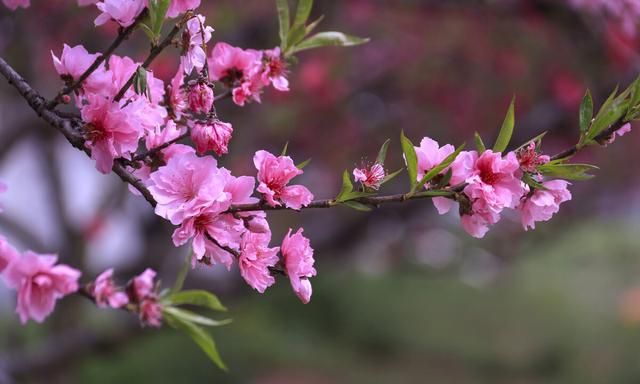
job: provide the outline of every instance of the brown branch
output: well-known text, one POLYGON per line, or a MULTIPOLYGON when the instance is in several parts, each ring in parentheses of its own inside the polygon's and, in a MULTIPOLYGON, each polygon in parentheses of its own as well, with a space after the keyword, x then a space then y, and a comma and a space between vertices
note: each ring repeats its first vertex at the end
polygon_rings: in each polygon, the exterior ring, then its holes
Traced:
MULTIPOLYGON (((619 129, 626 124, 621 117, 621 119, 614 123, 608 128, 603 131, 599 134, 593 139, 596 142, 601 144, 606 142, 619 129)), ((560 152, 551 157, 551 160, 555 160, 569 158, 573 156, 581 150, 584 147, 577 144, 560 152)))
POLYGON ((66 87, 57 94, 55 98, 45 105, 47 109, 53 109, 59 104, 64 96, 69 94, 81 87, 83 82, 104 63, 107 58, 128 38, 138 25, 147 15, 147 10, 145 9, 135 20, 131 25, 125 28, 120 28, 118 35, 109 47, 99 56, 95 60, 79 78, 76 82, 66 87))
POLYGON ((138 154, 132 158, 132 162, 138 161, 142 161, 146 159, 154 156, 164 149, 190 136, 190 132, 188 131, 174 139, 164 143, 145 152, 138 154))

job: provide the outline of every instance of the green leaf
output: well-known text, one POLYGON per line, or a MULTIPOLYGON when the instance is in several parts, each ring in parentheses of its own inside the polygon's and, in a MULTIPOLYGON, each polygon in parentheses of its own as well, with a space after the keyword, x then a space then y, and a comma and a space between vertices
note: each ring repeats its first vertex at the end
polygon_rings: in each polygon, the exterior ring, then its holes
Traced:
POLYGON ((540 147, 541 143, 542 140, 547 133, 549 131, 544 131, 544 132, 531 139, 527 141, 523 144, 514 150, 514 151, 518 151, 522 149, 530 143, 533 142, 535 143, 536 147, 540 147))
POLYGON ((153 31, 155 36, 159 39, 165 19, 168 10, 170 5, 170 0, 156 0, 149 3, 155 3, 155 9, 153 23, 153 31))
POLYGON ((173 328, 185 332, 201 349, 209 358, 214 363, 221 369, 226 371, 227 367, 222 360, 211 335, 200 327, 193 323, 186 321, 180 317, 176 317, 169 313, 165 315, 166 322, 173 328))
POLYGON ((631 90, 631 94, 630 98, 628 111, 625 117, 625 121, 631 121, 637 117, 638 108, 640 107, 640 75, 630 86, 631 90))
POLYGON ((277 11, 278 15, 279 25, 279 35, 281 43, 280 46, 281 50, 283 51, 287 50, 287 37, 289 33, 290 23, 290 17, 288 0, 276 0, 277 11))
POLYGON ((311 161, 312 159, 310 158, 296 165, 297 168, 301 170, 307 166, 311 161))
POLYGON ((388 147, 390 143, 390 139, 387 139, 383 144, 380 149, 378 155, 375 162, 383 166, 386 159, 386 158, 388 147))
POLYGON ((315 29, 324 18, 324 15, 322 15, 315 20, 305 27, 305 36, 306 36, 313 32, 315 29))
POLYGON ((133 84, 135 92, 140 95, 145 95, 151 102, 151 95, 149 87, 148 89, 147 76, 147 71, 143 67, 139 66, 136 71, 134 80, 134 84, 133 84))
POLYGON ((475 132, 474 137, 476 148, 479 154, 483 153, 486 149, 486 147, 481 137, 478 132, 475 132))
POLYGON ((617 98, 613 102, 609 104, 606 110, 601 110, 596 117, 586 135, 587 142, 594 139, 596 137, 603 131, 622 118, 627 113, 628 109, 629 101, 621 98, 617 98))
POLYGON ((165 316, 168 314, 173 317, 182 319, 183 321, 201 325, 214 327, 215 326, 222 326, 231 323, 230 319, 219 321, 208 318, 187 310, 169 306, 163 307, 163 313, 165 316))
POLYGON ((512 136, 515 123, 515 113, 514 109, 515 103, 515 95, 511 102, 497 139, 494 145, 493 150, 495 152, 501 152, 505 151, 508 146, 512 136))
POLYGON ((287 51, 290 55, 296 51, 294 47, 304 39, 306 35, 306 27, 303 25, 298 25, 291 28, 287 36, 287 51))
POLYGON ((443 160, 440 164, 433 168, 423 176, 419 183, 418 182, 411 191, 414 192, 423 186, 439 174, 446 168, 450 166, 464 148, 466 144, 462 144, 452 153, 443 160))
POLYGON ((289 142, 288 140, 285 144, 281 153, 281 156, 286 156, 286 155, 288 148, 289 142))
POLYGON ((580 106, 579 119, 580 129, 581 135, 587 132, 591 124, 593 117, 593 100, 591 94, 589 90, 587 90, 584 96, 580 106))
POLYGON ((408 173, 410 180, 410 185, 412 189, 417 183, 417 157, 413 143, 405 136, 402 130, 400 139, 402 148, 404 155, 408 173))
POLYGON ((295 17, 293 26, 304 26, 309 18, 312 8, 313 4, 313 0, 299 0, 298 3, 295 17))
POLYGON ((392 173, 387 175, 381 180, 380 185, 382 185, 388 182, 394 178, 404 170, 403 168, 400 169, 392 173))
POLYGON ((543 175, 547 177, 564 179, 569 180, 586 180, 592 178, 593 175, 586 173, 599 168, 588 164, 552 164, 548 163, 537 167, 538 171, 543 175))
POLYGON ((187 290, 172 294, 168 298, 168 303, 172 305, 189 305, 205 307, 215 311, 220 311, 225 312, 227 309, 214 294, 203 290, 187 290))
POLYGON ((342 181, 342 185, 341 189, 339 193, 335 199, 336 202, 342 202, 343 197, 353 191, 353 184, 352 184, 348 170, 345 170, 343 174, 342 181))
POLYGON ((193 255, 193 251, 190 247, 190 250, 185 258, 176 278, 175 282, 170 292, 173 294, 177 293, 181 291, 185 280, 191 268, 191 264, 193 255))
POLYGON ((360 203, 356 201, 346 201, 341 204, 343 204, 353 209, 360 211, 367 212, 372 210, 372 208, 364 204, 360 203))
POLYGON ((294 53, 314 48, 329 46, 343 46, 341 47, 353 46, 363 44, 370 40, 367 38, 362 38, 345 34, 340 32, 321 32, 314 35, 295 45, 291 53, 294 53))

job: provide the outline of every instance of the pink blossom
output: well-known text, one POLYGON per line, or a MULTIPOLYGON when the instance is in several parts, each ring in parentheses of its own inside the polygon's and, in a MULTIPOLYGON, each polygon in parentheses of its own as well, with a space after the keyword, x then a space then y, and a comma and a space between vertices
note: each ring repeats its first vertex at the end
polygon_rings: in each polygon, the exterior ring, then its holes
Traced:
POLYGON ((0 235, 0 274, 7 268, 9 264, 19 258, 19 253, 0 235))
POLYGON ((69 76, 75 80, 77 80, 91 65, 100 55, 98 54, 90 54, 83 46, 79 45, 72 48, 66 44, 64 44, 61 57, 59 59, 51 50, 51 54, 55 68, 60 76, 69 76))
POLYGON ((621 128, 617 129, 605 143, 605 145, 611 144, 615 141, 616 137, 621 137, 630 132, 631 130, 631 124, 629 123, 625 123, 621 128))
POLYGON ((280 48, 276 47, 277 48, 263 51, 264 68, 262 72, 262 80, 265 85, 271 82, 274 88, 280 91, 289 91, 289 82, 286 76, 287 73, 286 68, 286 63, 282 56, 280 48))
POLYGON ((516 153, 520 166, 523 171, 533 173, 537 173, 537 166, 545 164, 550 161, 550 157, 546 155, 542 155, 536 151, 536 145, 534 142, 530 142, 529 144, 525 146, 516 153))
POLYGON ((212 87, 204 83, 199 82, 193 85, 189 88, 188 99, 189 107, 192 112, 196 113, 205 114, 209 113, 212 107, 214 100, 214 93, 212 87))
POLYGON ((150 296, 155 296, 155 280, 157 273, 153 270, 148 268, 142 273, 135 277, 134 277, 128 290, 130 294, 132 301, 139 302, 150 296))
POLYGON ((290 280, 293 290, 301 301, 305 304, 309 303, 312 293, 312 287, 309 278, 316 275, 316 271, 314 267, 313 250, 308 239, 302 235, 303 229, 301 228, 292 236, 290 228, 282 243, 281 251, 286 272, 290 280))
POLYGON ((137 118, 139 114, 136 105, 132 104, 122 108, 120 104, 100 96, 88 95, 86 104, 81 111, 82 118, 85 123, 86 146, 91 149, 91 156, 96 162, 96 168, 102 173, 106 174, 110 172, 115 158, 123 156, 135 151, 138 146, 138 142, 143 133, 143 129, 137 118))
POLYGON ((260 293, 264 293, 267 288, 275 283, 275 279, 271 274, 269 268, 274 267, 279 260, 278 256, 279 248, 268 248, 269 242, 271 238, 270 234, 257 234, 250 232, 246 232, 242 238, 241 253, 239 259, 239 266, 241 275, 249 285, 260 293))
POLYGON ((144 9, 147 5, 147 0, 103 0, 96 3, 97 8, 102 12, 95 20, 94 23, 97 27, 103 24, 110 20, 113 20, 123 27, 127 27, 131 25, 144 9))
POLYGON ((152 327, 157 328, 161 327, 163 314, 161 305, 158 301, 157 297, 151 296, 144 299, 139 305, 139 318, 143 325, 152 327))
POLYGON ((187 11, 188 10, 194 10, 200 6, 201 0, 171 0, 169 8, 166 16, 170 18, 174 18, 187 11))
POLYGON ((16 10, 18 7, 27 8, 30 6, 30 0, 3 0, 4 5, 11 10, 16 10))
POLYGON ((374 163, 371 167, 365 166, 361 168, 355 168, 353 171, 353 175, 356 182, 361 182, 365 187, 377 190, 379 189, 380 185, 386 174, 383 166, 378 163, 374 163))
POLYGON ((148 150, 161 146, 178 138, 185 133, 185 127, 178 127, 174 120, 167 120, 166 125, 163 127, 158 126, 153 130, 146 133, 145 140, 145 145, 148 150))
POLYGON ((197 15, 188 21, 184 32, 183 41, 184 46, 183 48, 184 52, 181 58, 181 64, 186 75, 190 74, 195 69, 199 71, 204 67, 206 60, 206 53, 203 48, 203 45, 209 41, 214 30, 213 28, 205 25, 205 17, 201 15, 197 15))
POLYGON ((7 268, 4 273, 5 281, 10 288, 18 290, 17 311, 23 324, 32 319, 37 322, 41 322, 53 312, 57 300, 78 290, 78 280, 82 272, 62 264, 56 265, 57 255, 41 255, 27 250, 22 257, 14 260, 7 268))
MULTIPOLYGON (((474 165, 477 159, 477 152, 473 151, 462 151, 455 159, 450 168, 452 171, 452 176, 449 183, 451 185, 458 185, 465 182, 467 178, 471 176, 474 165)), ((444 214, 450 211, 455 203, 453 200, 442 197, 436 197, 431 199, 439 214, 444 214)), ((442 146, 441 150, 445 148, 442 146)))
POLYGON ((561 203, 571 200, 572 196, 568 188, 569 182, 562 180, 552 180, 542 183, 546 189, 536 189, 533 194, 524 199, 518 208, 520 212, 522 224, 525 230, 531 229, 535 229, 535 222, 540 221, 549 221, 553 215, 559 211, 559 207, 561 203))
POLYGON ((113 279, 113 269, 108 269, 102 273, 96 278, 95 282, 90 285, 89 290, 90 294, 94 297, 97 306, 101 308, 111 307, 112 308, 119 308, 123 307, 129 303, 128 296, 117 287, 113 279))
POLYGON ((174 156, 169 159, 166 165, 161 167, 150 175, 150 183, 149 190, 157 202, 155 212, 160 216, 171 221, 175 225, 183 223, 186 219, 195 217, 205 209, 212 214, 220 213, 229 207, 229 195, 224 192, 225 176, 217 166, 216 160, 212 156, 200 157, 191 152, 187 152, 178 156, 174 156))
MULTIPOLYGON (((418 174, 417 181, 421 180, 425 174, 438 165, 448 156, 452 154, 455 150, 453 146, 449 144, 440 147, 436 141, 428 137, 425 137, 421 140, 420 147, 415 147, 418 163, 418 174)), ((446 170, 442 171, 446 173, 446 170)), ((428 188, 428 185, 424 186, 428 188)))
POLYGON ((270 206, 279 206, 281 201, 287 208, 298 209, 309 204, 313 199, 313 194, 305 187, 300 185, 286 186, 294 177, 303 173, 303 171, 297 168, 290 157, 286 156, 282 156, 276 157, 272 154, 264 150, 256 151, 253 159, 255 167, 258 171, 258 177, 259 185, 257 189, 263 196, 270 206))
POLYGON ((210 150, 214 151, 219 156, 228 153, 228 145, 232 135, 233 129, 231 124, 217 120, 212 121, 214 122, 208 122, 196 121, 191 128, 191 137, 196 146, 197 154, 202 154, 210 150))
POLYGON ((184 82, 184 70, 181 64, 176 74, 171 81, 169 101, 170 108, 174 115, 177 119, 181 118, 183 112, 187 109, 188 105, 187 99, 184 92, 183 88, 184 82))
POLYGON ((515 154, 511 151, 503 158, 501 153, 496 153, 488 149, 480 155, 474 166, 471 176, 465 181, 469 184, 464 189, 465 194, 474 201, 481 200, 485 202, 493 208, 500 210, 503 208, 513 208, 519 203, 519 199, 525 192, 523 185, 520 179, 519 170, 520 166, 515 154))
POLYGON ((212 79, 221 81, 232 89, 233 101, 238 105, 243 106, 246 102, 251 100, 260 101, 260 91, 264 85, 261 74, 262 68, 262 52, 253 50, 243 50, 239 48, 231 46, 223 42, 219 42, 213 49, 210 57, 208 61, 210 75, 212 79))

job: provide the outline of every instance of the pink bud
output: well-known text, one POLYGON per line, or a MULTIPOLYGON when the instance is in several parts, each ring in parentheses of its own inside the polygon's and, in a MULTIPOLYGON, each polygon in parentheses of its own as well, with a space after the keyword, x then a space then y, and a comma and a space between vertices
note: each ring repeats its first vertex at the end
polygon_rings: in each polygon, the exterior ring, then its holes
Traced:
POLYGON ((191 128, 191 137, 196 146, 197 154, 202 154, 210 150, 214 151, 219 156, 228 152, 228 144, 234 131, 231 124, 216 120, 211 123, 209 122, 195 122, 191 128))
POLYGON ((195 113, 199 113, 206 114, 211 110, 214 100, 214 94, 212 89, 208 85, 201 83, 197 83, 190 88, 188 96, 188 101, 190 109, 195 113))
POLYGON ((71 101, 71 97, 68 95, 63 95, 62 98, 62 103, 67 104, 69 104, 71 101))

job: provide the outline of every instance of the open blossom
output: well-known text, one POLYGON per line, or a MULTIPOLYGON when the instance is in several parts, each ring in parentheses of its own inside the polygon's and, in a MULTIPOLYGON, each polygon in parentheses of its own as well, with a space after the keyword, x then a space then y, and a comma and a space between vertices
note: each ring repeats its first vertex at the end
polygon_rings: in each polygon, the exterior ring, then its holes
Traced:
MULTIPOLYGON (((438 142, 428 137, 424 137, 421 142, 419 147, 414 147, 416 152, 417 160, 418 181, 422 179, 424 175, 432 169, 440 164, 445 158, 453 153, 455 149, 451 144, 447 144, 441 147, 439 146, 438 142)), ((443 173, 447 171, 444 169, 443 173)), ((428 188, 428 185, 424 186, 428 188)))
POLYGON ((149 189, 157 203, 155 211, 158 215, 170 221, 175 225, 181 224, 185 219, 197 216, 205 208, 210 212, 219 213, 227 209, 229 204, 229 195, 224 192, 225 176, 217 166, 217 162, 212 156, 198 157, 194 152, 188 152, 181 155, 172 157, 166 164, 150 175, 150 184, 149 189))
POLYGON ((131 297, 132 297, 132 301, 138 302, 142 300, 146 297, 154 294, 155 290, 155 278, 157 274, 153 269, 147 268, 138 276, 134 277, 129 288, 129 292, 131 297))
POLYGON ((268 247, 271 236, 270 234, 257 234, 250 232, 246 232, 242 238, 241 253, 239 259, 239 267, 241 275, 248 284, 260 293, 264 293, 267 288, 276 282, 269 269, 270 267, 274 267, 279 260, 278 255, 279 247, 271 248, 268 247))
POLYGON ((207 43, 211 38, 214 28, 205 25, 205 17, 201 15, 197 15, 187 21, 187 25, 183 35, 183 53, 181 57, 181 64, 186 75, 190 74, 195 69, 199 71, 204 67, 206 60, 206 53, 203 48, 203 45, 207 43))
POLYGON ((57 264, 57 257, 53 255, 41 255, 27 250, 21 257, 14 260, 7 268, 4 273, 5 280, 9 288, 18 290, 17 311, 23 324, 31 319, 41 323, 54 310, 56 301, 61 298, 78 290, 78 282, 81 272, 65 265, 57 264))
POLYGON ((30 6, 30 0, 3 0, 3 4, 8 8, 11 10, 16 10, 18 7, 27 8, 30 6))
POLYGON ((176 119, 180 119, 183 113, 188 107, 188 102, 187 98, 183 89, 184 81, 184 70, 181 64, 176 74, 172 79, 170 84, 169 101, 169 106, 172 112, 176 119))
POLYGON ((286 273, 290 280, 293 290, 301 301, 305 304, 309 303, 312 293, 312 287, 309 278, 316 275, 316 271, 314 267, 313 249, 310 247, 310 243, 308 239, 302 235, 303 229, 301 228, 295 234, 291 235, 291 230, 290 228, 282 243, 281 250, 286 273))
POLYGON ((83 46, 79 45, 74 47, 64 44, 62 53, 59 59, 51 50, 51 55, 53 60, 54 66, 60 76, 69 76, 75 80, 77 80, 91 65, 100 55, 98 54, 90 54, 83 46))
POLYGON ((313 194, 305 187, 300 185, 286 186, 294 177, 303 173, 303 171, 297 168, 289 156, 282 156, 276 157, 272 154, 264 150, 256 151, 253 159, 255 167, 258 171, 258 177, 259 185, 257 189, 263 196, 270 206, 279 206, 281 201, 287 208, 298 209, 309 204, 313 199, 313 194))
POLYGON ((96 168, 102 173, 106 174, 110 172, 115 158, 120 157, 135 151, 138 146, 138 142, 143 133, 143 129, 137 117, 139 115, 136 104, 131 104, 123 108, 119 103, 114 103, 109 99, 95 95, 88 95, 88 104, 83 107, 81 111, 82 118, 85 123, 86 146, 91 149, 91 156, 96 162, 96 168))
POLYGON ((361 168, 355 168, 353 171, 353 175, 356 182, 359 182, 366 187, 376 190, 378 190, 382 181, 385 176, 385 171, 382 165, 375 163, 371 166, 364 166, 361 168))
POLYGON ((289 82, 287 78, 286 62, 283 58, 279 47, 272 49, 263 51, 264 68, 262 72, 262 80, 265 85, 271 83, 276 90, 283 91, 289 91, 289 82))
POLYGON ((260 101, 260 92, 264 85, 261 74, 262 68, 262 52, 253 50, 245 50, 231 46, 223 42, 219 42, 214 47, 208 62, 211 79, 220 81, 226 84, 232 91, 233 102, 242 107, 246 102, 251 100, 260 101))
POLYGON ((537 166, 545 164, 550 161, 550 157, 547 155, 542 155, 536 151, 536 144, 533 142, 531 142, 518 151, 516 153, 520 166, 523 171, 533 173, 537 173, 537 166))
POLYGON ((95 4, 102 13, 95 19, 94 24, 97 26, 104 24, 109 20, 113 20, 123 27, 127 27, 131 25, 144 9, 147 5, 147 0, 103 0, 95 4))
POLYGON ((214 100, 214 93, 212 87, 204 83, 199 82, 190 86, 187 98, 189 106, 192 112, 196 113, 205 114, 209 113, 212 107, 214 100))
POLYGON ((90 285, 89 292, 95 300, 97 306, 101 308, 111 307, 112 308, 121 308, 128 304, 129 300, 127 295, 116 286, 113 280, 113 269, 108 269, 102 273, 96 278, 95 282, 90 285))
POLYGON ((210 150, 214 151, 219 156, 228 153, 228 145, 233 133, 233 126, 229 123, 224 122, 217 120, 210 122, 196 121, 191 128, 191 137, 196 147, 198 154, 202 154, 210 150))
POLYGON ((194 10, 200 6, 201 0, 171 0, 166 16, 170 18, 174 18, 187 11, 188 10, 194 10))
POLYGON ((4 238, 0 236, 0 274, 14 261, 19 258, 19 254, 4 238))
POLYGON ((559 207, 561 203, 571 200, 572 196, 568 188, 569 183, 564 180, 552 180, 542 183, 546 189, 536 189, 532 195, 527 197, 520 205, 518 209, 521 215, 522 224, 525 230, 531 229, 535 229, 535 222, 542 221, 547 221, 551 219, 553 215, 559 211, 559 207))

